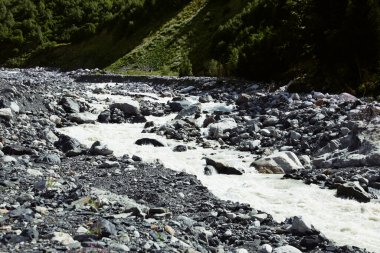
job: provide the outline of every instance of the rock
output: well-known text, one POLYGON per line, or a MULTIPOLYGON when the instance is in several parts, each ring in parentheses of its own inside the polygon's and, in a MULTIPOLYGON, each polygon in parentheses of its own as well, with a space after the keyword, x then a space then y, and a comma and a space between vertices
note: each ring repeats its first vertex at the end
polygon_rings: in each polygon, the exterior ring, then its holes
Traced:
POLYGON ((140 114, 140 112, 139 108, 135 105, 133 105, 129 103, 116 103, 111 105, 110 104, 110 109, 112 110, 116 108, 122 111, 126 117, 132 116, 136 116, 140 114))
POLYGON ((10 146, 5 146, 2 150, 5 155, 32 155, 36 153, 32 150, 33 149, 28 148, 18 145, 8 145, 10 146))
POLYGON ((174 118, 177 119, 181 119, 195 115, 201 113, 201 105, 199 104, 194 104, 180 111, 176 117, 174 118))
POLYGON ((94 142, 88 152, 91 155, 100 155, 105 156, 113 154, 113 151, 107 148, 109 147, 106 144, 99 141, 95 141, 97 142, 94 142))
POLYGON ((187 151, 187 147, 184 145, 178 145, 173 148, 173 152, 183 152, 187 151))
POLYGON ((292 223, 291 230, 293 233, 300 234, 306 234, 311 232, 314 230, 313 226, 309 223, 307 222, 299 216, 295 216, 294 218, 293 216, 293 221, 292 223))
POLYGON ((288 245, 285 246, 282 246, 274 249, 272 252, 273 253, 301 253, 303 252, 298 249, 292 246, 288 245))
POLYGON ((199 102, 202 103, 208 103, 212 101, 213 100, 212 96, 208 95, 203 95, 199 97, 199 102))
POLYGON ((92 225, 91 229, 93 232, 94 230, 96 234, 102 237, 108 237, 111 235, 116 235, 117 232, 114 224, 105 219, 100 219, 92 225))
POLYGON ((62 232, 54 232, 53 235, 52 241, 55 241, 61 243, 61 244, 66 246, 70 244, 72 244, 76 242, 69 234, 62 232))
POLYGON ((267 244, 262 244, 264 245, 261 245, 259 249, 259 253, 271 253, 273 249, 271 245, 267 244))
POLYGON ((80 145, 79 141, 66 135, 61 134, 58 140, 58 141, 55 142, 54 145, 65 153, 72 150, 76 150, 80 149, 80 145))
POLYGON ((53 165, 55 164, 57 165, 61 163, 61 161, 59 155, 55 154, 44 154, 37 158, 36 162, 39 163, 44 163, 53 165))
POLYGON ((100 168, 116 168, 120 167, 120 166, 119 162, 115 161, 111 161, 107 160, 108 161, 104 161, 99 167, 100 168))
POLYGON ((339 186, 337 189, 337 195, 338 197, 347 198, 352 198, 360 202, 370 202, 371 198, 371 195, 364 190, 360 185, 358 182, 348 182, 339 186))
POLYGON ((69 120, 76 123, 80 124, 95 123, 96 119, 97 121, 98 116, 89 112, 84 112, 82 113, 71 113, 68 117, 69 120))
POLYGON ((251 96, 247 94, 244 94, 244 93, 240 95, 239 96, 235 103, 238 105, 243 105, 248 103, 251 98, 251 96))
POLYGON ((175 235, 175 231, 171 226, 167 225, 165 225, 164 230, 168 233, 173 236, 175 235))
POLYGON ((110 110, 106 110, 102 112, 98 115, 98 122, 103 123, 109 123, 111 120, 111 115, 110 110))
POLYGON ((230 174, 241 175, 245 172, 243 170, 232 167, 222 163, 223 162, 218 162, 210 158, 205 158, 206 160, 206 164, 214 167, 218 173, 223 174, 230 174))
POLYGON ((37 177, 43 176, 43 174, 40 170, 28 168, 27 171, 28 174, 32 176, 37 177))
POLYGON ((196 88, 193 86, 189 86, 184 88, 178 91, 181 93, 188 93, 196 88))
POLYGON ((292 130, 291 132, 290 130, 290 139, 293 141, 297 141, 301 139, 301 134, 300 134, 297 132, 292 130))
POLYGON ((9 108, 1 108, 0 111, 0 118, 4 118, 8 120, 12 119, 13 117, 12 110, 9 108))
POLYGON ((278 117, 274 116, 268 116, 268 118, 267 116, 263 122, 263 126, 272 126, 276 125, 279 121, 278 117))
POLYGON ((14 102, 11 102, 9 107, 14 113, 18 113, 20 112, 20 108, 18 104, 14 102))
POLYGON ((153 145, 155 147, 165 147, 163 146, 165 145, 160 142, 154 139, 148 138, 140 138, 142 139, 138 139, 135 143, 137 145, 153 145))
POLYGON ((79 113, 80 111, 80 107, 78 103, 76 101, 69 97, 64 97, 60 100, 59 104, 62 105, 63 109, 68 113, 79 113))
POLYGON ((236 248, 234 252, 237 253, 249 253, 248 250, 247 250, 243 248, 238 248, 237 250, 236 248))
POLYGON ((257 160, 252 163, 251 166, 255 167, 257 171, 258 171, 271 172, 269 171, 279 172, 282 170, 287 174, 297 170, 304 169, 303 165, 301 163, 297 157, 293 152, 287 151, 283 151, 285 152, 278 152, 266 157, 257 160))
POLYGON ((208 136, 211 138, 217 139, 223 137, 224 135, 224 131, 229 130, 227 129, 232 129, 237 127, 237 124, 235 120, 231 118, 224 118, 218 122, 210 124, 208 127, 209 128, 208 132, 208 136))
POLYGON ((215 174, 213 173, 217 173, 216 169, 214 169, 216 168, 210 165, 206 165, 208 166, 205 166, 204 170, 204 174, 209 176, 210 175, 215 174))
POLYGON ((6 156, 1 157, 1 158, 0 160, 4 163, 17 163, 17 159, 14 158, 14 157, 6 155, 6 156))

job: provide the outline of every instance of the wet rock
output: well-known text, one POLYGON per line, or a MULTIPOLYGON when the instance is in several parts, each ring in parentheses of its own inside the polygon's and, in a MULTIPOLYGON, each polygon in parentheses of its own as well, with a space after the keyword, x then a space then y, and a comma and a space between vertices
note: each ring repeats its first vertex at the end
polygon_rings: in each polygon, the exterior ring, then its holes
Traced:
POLYGON ((142 139, 138 139, 135 143, 137 145, 153 145, 155 147, 165 147, 163 146, 165 145, 160 142, 154 139, 148 138, 140 138, 142 139))
POLYGON ((110 110, 106 110, 102 112, 98 115, 98 122, 103 123, 109 123, 111 120, 111 114, 110 110))
POLYGON ((209 130, 208 131, 208 136, 211 138, 215 139, 220 138, 224 136, 224 131, 237 127, 237 124, 235 120, 231 118, 226 118, 219 121, 220 122, 213 123, 208 126, 209 130))
POLYGON ((295 216, 294 218, 293 216, 293 221, 292 223, 291 230, 293 233, 300 234, 306 234, 311 233, 314 229, 312 225, 304 220, 303 218, 299 216, 295 216))
POLYGON ((201 110, 201 105, 199 104, 194 104, 180 111, 176 117, 174 118, 177 119, 182 119, 188 117, 193 116, 197 114, 200 114, 201 110))
POLYGON ((117 103, 110 105, 110 107, 111 110, 116 109, 118 109, 123 112, 125 116, 129 117, 130 116, 136 116, 140 114, 140 112, 139 108, 135 105, 134 105, 127 103, 117 103))
POLYGON ((245 172, 243 170, 227 165, 222 162, 219 162, 214 160, 210 158, 205 158, 206 160, 206 164, 209 165, 213 166, 218 173, 223 174, 230 174, 241 175, 245 172))
POLYGON ((338 197, 347 198, 352 198, 360 202, 368 202, 371 200, 371 196, 360 186, 358 182, 348 182, 339 186, 337 189, 337 195, 338 197))
POLYGON ((187 147, 184 145, 178 145, 173 148, 173 152, 183 152, 187 151, 187 147))
POLYGON ((109 149, 107 145, 106 144, 99 141, 95 141, 97 142, 94 142, 88 152, 89 152, 90 155, 101 155, 105 156, 113 154, 113 151, 109 149))
POLYGON ((257 160, 252 163, 251 166, 254 166, 260 173, 260 171, 269 172, 271 171, 276 172, 281 172, 282 169, 285 173, 290 173, 304 168, 301 163, 297 157, 294 153, 289 151, 284 151, 286 152, 278 152, 274 154, 257 160))

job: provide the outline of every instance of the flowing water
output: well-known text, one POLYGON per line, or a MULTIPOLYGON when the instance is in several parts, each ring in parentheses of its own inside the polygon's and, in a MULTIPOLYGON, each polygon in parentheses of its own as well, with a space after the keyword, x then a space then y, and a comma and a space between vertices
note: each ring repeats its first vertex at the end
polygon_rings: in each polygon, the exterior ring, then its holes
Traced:
MULTIPOLYGON (((355 201, 336 198, 334 191, 322 189, 315 185, 305 185, 301 181, 291 180, 282 180, 280 175, 267 175, 257 174, 249 165, 254 158, 251 154, 227 149, 206 149, 196 146, 194 142, 185 144, 192 147, 185 152, 172 152, 173 147, 183 143, 150 133, 141 133, 145 124, 126 124, 87 124, 60 129, 61 132, 77 139, 82 143, 90 146, 94 141, 99 140, 107 143, 110 149, 114 150, 114 154, 120 156, 124 154, 135 155, 142 157, 144 161, 155 162, 159 161, 167 167, 177 171, 185 171, 195 175, 217 196, 224 199, 248 203, 254 207, 272 214, 277 221, 281 221, 290 216, 301 215, 329 238, 340 245, 353 245, 365 248, 371 251, 380 252, 380 203, 359 203, 355 201), (205 156, 233 165, 238 168, 244 169, 247 173, 241 176, 221 175, 204 176, 205 156), (165 144, 165 147, 139 146, 134 144, 137 139, 146 137, 154 138, 165 144)), ((158 125, 163 124, 173 119, 175 114, 163 117, 147 117, 158 125)), ((209 110, 218 109, 232 110, 234 107, 210 103, 204 106, 209 110)), ((158 98, 153 94, 147 97, 164 102, 168 99, 158 98)), ((127 101, 132 99, 118 96, 114 100, 121 101, 127 101)), ((97 95, 97 99, 113 98, 108 95, 97 95)), ((96 108, 102 107, 98 104, 96 108)))

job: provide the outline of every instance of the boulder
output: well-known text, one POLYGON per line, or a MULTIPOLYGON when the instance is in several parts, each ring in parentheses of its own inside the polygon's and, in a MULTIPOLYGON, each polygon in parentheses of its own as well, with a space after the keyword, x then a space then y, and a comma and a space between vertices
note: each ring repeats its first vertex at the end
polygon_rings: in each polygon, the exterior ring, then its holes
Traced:
POLYGON ((302 235, 311 233, 314 229, 312 225, 299 216, 295 216, 294 218, 293 216, 293 223, 292 221, 291 231, 296 234, 300 234, 302 235))
POLYGON ((81 145, 78 140, 77 140, 66 135, 64 135, 62 134, 59 138, 54 144, 55 146, 65 153, 66 153, 73 150, 80 150, 81 145))
POLYGON ((82 113, 73 113, 68 116, 68 119, 73 122, 80 124, 95 123, 96 119, 97 121, 98 116, 89 112, 84 112, 82 113))
POLYGON ((92 155, 101 155, 105 156, 113 154, 113 151, 109 149, 107 145, 99 141, 95 141, 97 142, 94 142, 89 150, 89 154, 92 155))
POLYGON ((63 109, 68 113, 79 113, 80 111, 80 105, 73 99, 69 97, 64 97, 60 100, 59 104, 62 105, 63 109))
POLYGON ((1 108, 0 111, 0 118, 4 118, 8 120, 12 119, 13 117, 12 110, 9 108, 1 108))
POLYGON ((142 139, 138 139, 135 143, 137 145, 153 145, 155 147, 162 147, 165 145, 160 142, 154 139, 148 138, 140 138, 142 139))
POLYGON ((348 182, 339 186, 337 189, 337 195, 338 197, 347 198, 352 198, 360 202, 370 202, 371 198, 371 195, 364 190, 360 185, 358 182, 348 182))
POLYGON ((188 107, 187 108, 180 111, 175 118, 176 119, 182 119, 186 117, 188 117, 201 113, 201 106, 198 102, 198 104, 195 104, 188 107))
POLYGON ((36 152, 32 149, 28 148, 18 145, 8 145, 10 146, 5 146, 2 150, 5 155, 32 155, 36 152))
POLYGON ((55 164, 60 164, 61 162, 59 155, 55 154, 44 154, 37 158, 36 162, 38 163, 55 164))
POLYGON ((241 170, 227 165, 221 162, 216 161, 210 158, 205 158, 207 166, 208 165, 209 165, 213 166, 218 173, 223 174, 228 174, 241 175, 245 172, 241 170))
POLYGON ((140 110, 139 110, 138 106, 130 104, 131 103, 115 103, 111 105, 110 106, 110 110, 117 109, 121 110, 124 114, 124 115, 128 117, 129 116, 135 116, 140 114, 140 110))
POLYGON ((275 248, 272 252, 273 253, 301 253, 303 252, 298 249, 292 246, 288 245, 285 246, 283 246, 275 248))
POLYGON ((285 151, 283 152, 278 152, 266 157, 258 159, 251 164, 251 166, 255 167, 258 172, 262 171, 267 173, 272 171, 278 173, 282 171, 287 174, 297 170, 304 169, 303 165, 301 163, 297 157, 293 152, 289 151, 285 151))
POLYGON ((209 127, 208 135, 210 138, 214 138, 216 139, 224 136, 224 131, 229 130, 227 129, 232 129, 237 127, 237 124, 234 119, 230 118, 225 118, 215 123, 209 124, 208 129, 209 127))

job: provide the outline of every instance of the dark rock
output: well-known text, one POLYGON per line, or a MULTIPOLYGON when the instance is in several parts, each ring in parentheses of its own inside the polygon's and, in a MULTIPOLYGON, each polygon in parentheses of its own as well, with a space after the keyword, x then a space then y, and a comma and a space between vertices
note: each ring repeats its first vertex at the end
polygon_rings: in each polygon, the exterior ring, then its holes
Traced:
POLYGON ((9 146, 5 146, 2 150, 4 154, 9 155, 33 155, 35 153, 32 149, 28 148, 18 145, 11 145, 9 146))
POLYGON ((357 182, 349 182, 339 186, 337 189, 337 196, 340 197, 347 198, 351 198, 355 199, 360 202, 370 202, 371 198, 370 194, 365 191, 357 182))
POLYGON ((187 151, 187 147, 184 145, 178 145, 173 148, 173 152, 183 152, 187 151))
POLYGON ((115 225, 109 221, 105 219, 100 219, 92 225, 91 230, 95 232, 94 233, 102 237, 108 237, 111 235, 116 235, 117 231, 115 225))
POLYGON ((94 142, 89 150, 89 154, 92 155, 101 155, 105 156, 113 154, 113 151, 109 149, 108 149, 107 145, 99 141, 95 141, 97 142, 94 142))
POLYGON ((54 143, 55 146, 65 153, 76 149, 80 149, 81 143, 80 145, 79 141, 66 135, 62 135, 64 134, 60 135, 59 140, 54 143))
POLYGON ((60 159, 59 155, 55 154, 44 154, 37 158, 36 162, 38 163, 55 164, 59 164, 61 163, 61 159, 60 159))
POLYGON ((137 106, 132 105, 128 103, 116 103, 111 105, 110 104, 110 109, 112 110, 116 108, 122 111, 126 117, 139 115, 140 113, 140 112, 137 106))
POLYGON ((148 138, 140 138, 142 139, 138 139, 135 143, 137 145, 153 145, 155 147, 165 147, 163 146, 165 145, 160 142, 154 139, 148 138))
POLYGON ((245 172, 243 171, 235 168, 224 164, 220 162, 214 161, 213 159, 209 158, 205 158, 206 160, 206 164, 214 167, 218 173, 223 174, 230 174, 241 175, 245 172))
POLYGON ((102 112, 98 115, 98 122, 103 123, 109 123, 111 120, 111 114, 110 110, 106 110, 102 112))
POLYGON ((59 104, 62 105, 63 109, 68 113, 79 113, 80 111, 80 107, 78 103, 76 101, 69 97, 64 97, 60 100, 59 104))

